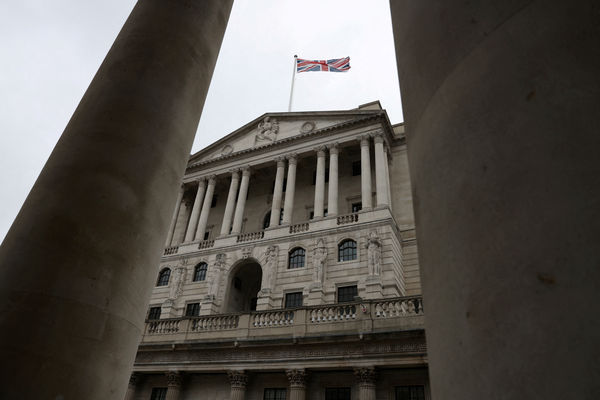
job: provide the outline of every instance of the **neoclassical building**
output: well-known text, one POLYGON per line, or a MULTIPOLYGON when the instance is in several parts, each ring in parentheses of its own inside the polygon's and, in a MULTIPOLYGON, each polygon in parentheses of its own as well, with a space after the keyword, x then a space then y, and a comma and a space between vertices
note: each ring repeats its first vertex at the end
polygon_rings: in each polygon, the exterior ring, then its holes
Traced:
POLYGON ((348 111, 267 113, 190 157, 178 197, 148 312, 145 332, 139 347, 126 399, 178 400, 211 399, 420 400, 429 399, 427 359, 412 202, 403 124, 392 125, 378 101, 348 111))

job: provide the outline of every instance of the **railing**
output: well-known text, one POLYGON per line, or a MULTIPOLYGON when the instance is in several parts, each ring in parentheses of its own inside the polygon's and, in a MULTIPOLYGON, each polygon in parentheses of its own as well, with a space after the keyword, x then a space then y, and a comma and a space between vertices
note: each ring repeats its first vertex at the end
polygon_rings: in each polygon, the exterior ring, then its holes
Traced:
POLYGON ((168 255, 175 254, 178 252, 179 246, 173 246, 165 248, 164 253, 164 255, 168 255))
POLYGON ((147 321, 143 342, 162 342, 170 340, 180 341, 209 339, 214 340, 234 340, 276 336, 297 337, 330 334, 382 332, 424 329, 424 314, 421 296, 370 300, 349 303, 311 306, 292 309, 282 309, 243 313, 238 313, 176 318, 147 321))
POLYGON ((337 217, 337 225, 339 225, 357 222, 359 218, 359 214, 357 213, 353 213, 351 214, 341 215, 337 217))
POLYGON ((264 237, 264 231, 258 231, 256 232, 246 233, 238 235, 237 238, 237 242, 244 242, 256 240, 261 239, 264 237))
POLYGON ((304 223, 301 223, 289 226, 289 233, 295 233, 304 232, 309 230, 309 223, 308 222, 304 223))
POLYGON ((198 249, 203 249, 210 248, 214 246, 214 240, 204 240, 198 243, 198 249))

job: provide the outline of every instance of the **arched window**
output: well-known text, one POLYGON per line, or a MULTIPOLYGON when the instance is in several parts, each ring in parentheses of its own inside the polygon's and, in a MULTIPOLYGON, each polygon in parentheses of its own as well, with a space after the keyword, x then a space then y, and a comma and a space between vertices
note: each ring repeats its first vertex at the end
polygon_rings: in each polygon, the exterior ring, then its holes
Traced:
POLYGON ((200 281, 204 281, 206 278, 207 264, 203 262, 196 266, 194 270, 193 281, 195 282, 200 281))
MULTIPOLYGON (((269 227, 270 225, 271 211, 269 211, 265 216, 263 220, 263 229, 265 229, 269 227)), ((281 209, 280 212, 279 225, 281 225, 283 220, 283 209, 281 209)))
POLYGON ((302 248, 298 247, 293 249, 289 252, 288 267, 288 269, 299 268, 301 268, 305 266, 305 250, 302 248))
POLYGON ((339 244, 338 249, 338 261, 346 261, 355 260, 357 257, 357 249, 356 242, 351 239, 346 239, 339 244))
POLYGON ((164 268, 164 269, 160 271, 156 286, 167 286, 169 282, 170 274, 171 270, 168 268, 164 268))

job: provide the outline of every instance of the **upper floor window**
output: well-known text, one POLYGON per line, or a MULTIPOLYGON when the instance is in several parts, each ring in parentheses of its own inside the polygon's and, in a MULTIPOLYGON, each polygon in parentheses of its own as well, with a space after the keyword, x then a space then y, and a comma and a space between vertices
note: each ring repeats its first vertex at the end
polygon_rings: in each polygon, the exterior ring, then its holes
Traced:
POLYGON ((194 270, 193 281, 195 282, 199 281, 203 281, 206 279, 207 265, 206 263, 202 262, 196 266, 194 270))
POLYGON ((155 387, 156 388, 152 388, 151 396, 151 400, 166 400, 167 388, 163 388, 155 387))
POLYGON ((352 206, 352 208, 351 212, 354 213, 358 212, 362 210, 362 202, 358 202, 356 203, 352 203, 351 208, 352 206))
POLYGON ((186 307, 186 311, 185 315, 188 316, 199 316, 200 308, 200 303, 188 303, 186 307))
POLYGON ((325 400, 351 400, 351 391, 350 387, 338 387, 336 388, 326 388, 325 396, 325 400))
POLYGON ((425 400, 424 390, 424 386, 395 386, 395 400, 425 400))
POLYGON ((294 308, 301 307, 302 305, 303 300, 303 296, 302 292, 295 292, 291 293, 287 293, 285 297, 285 308, 294 308))
POLYGON ((354 161, 356 162, 352 162, 352 176, 357 176, 361 175, 361 161, 354 161))
POLYGON ((338 261, 346 261, 355 260, 357 257, 357 246, 355 241, 351 239, 347 239, 343 241, 338 245, 338 261))
POLYGON ((351 286, 339 287, 338 290, 338 303, 348 302, 352 302, 357 295, 358 297, 358 290, 356 284, 351 286))
POLYGON ((160 271, 156 286, 167 286, 169 282, 170 274, 171 270, 168 268, 164 268, 164 269, 160 271))
POLYGON ((286 389, 284 388, 266 388, 265 387, 264 392, 263 400, 285 400, 286 398, 286 389))
POLYGON ((160 306, 156 306, 154 307, 150 307, 148 315, 148 320, 155 320, 160 319, 161 312, 161 308, 160 306))
POLYGON ((301 268, 305 266, 305 250, 302 248, 298 247, 293 249, 289 252, 289 256, 288 269, 299 268, 301 268))

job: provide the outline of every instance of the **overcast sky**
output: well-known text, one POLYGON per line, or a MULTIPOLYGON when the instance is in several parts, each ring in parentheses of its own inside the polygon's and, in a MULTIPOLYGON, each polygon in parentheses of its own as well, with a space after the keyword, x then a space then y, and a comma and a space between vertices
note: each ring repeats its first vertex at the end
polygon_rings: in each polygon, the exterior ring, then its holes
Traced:
MULTIPOLYGON (((233 8, 192 151, 197 151, 268 111, 287 111, 293 67, 293 54, 310 59, 351 57, 351 70, 346 73, 308 72, 296 76, 293 111, 349 109, 379 99, 394 124, 403 120, 398 85, 388 0, 355 1, 349 0, 292 1, 288 0, 236 0, 233 8)), ((135 3, 131 0, 21 0, 0 2, 0 235, 3 239, 54 146, 95 73, 135 3)))

